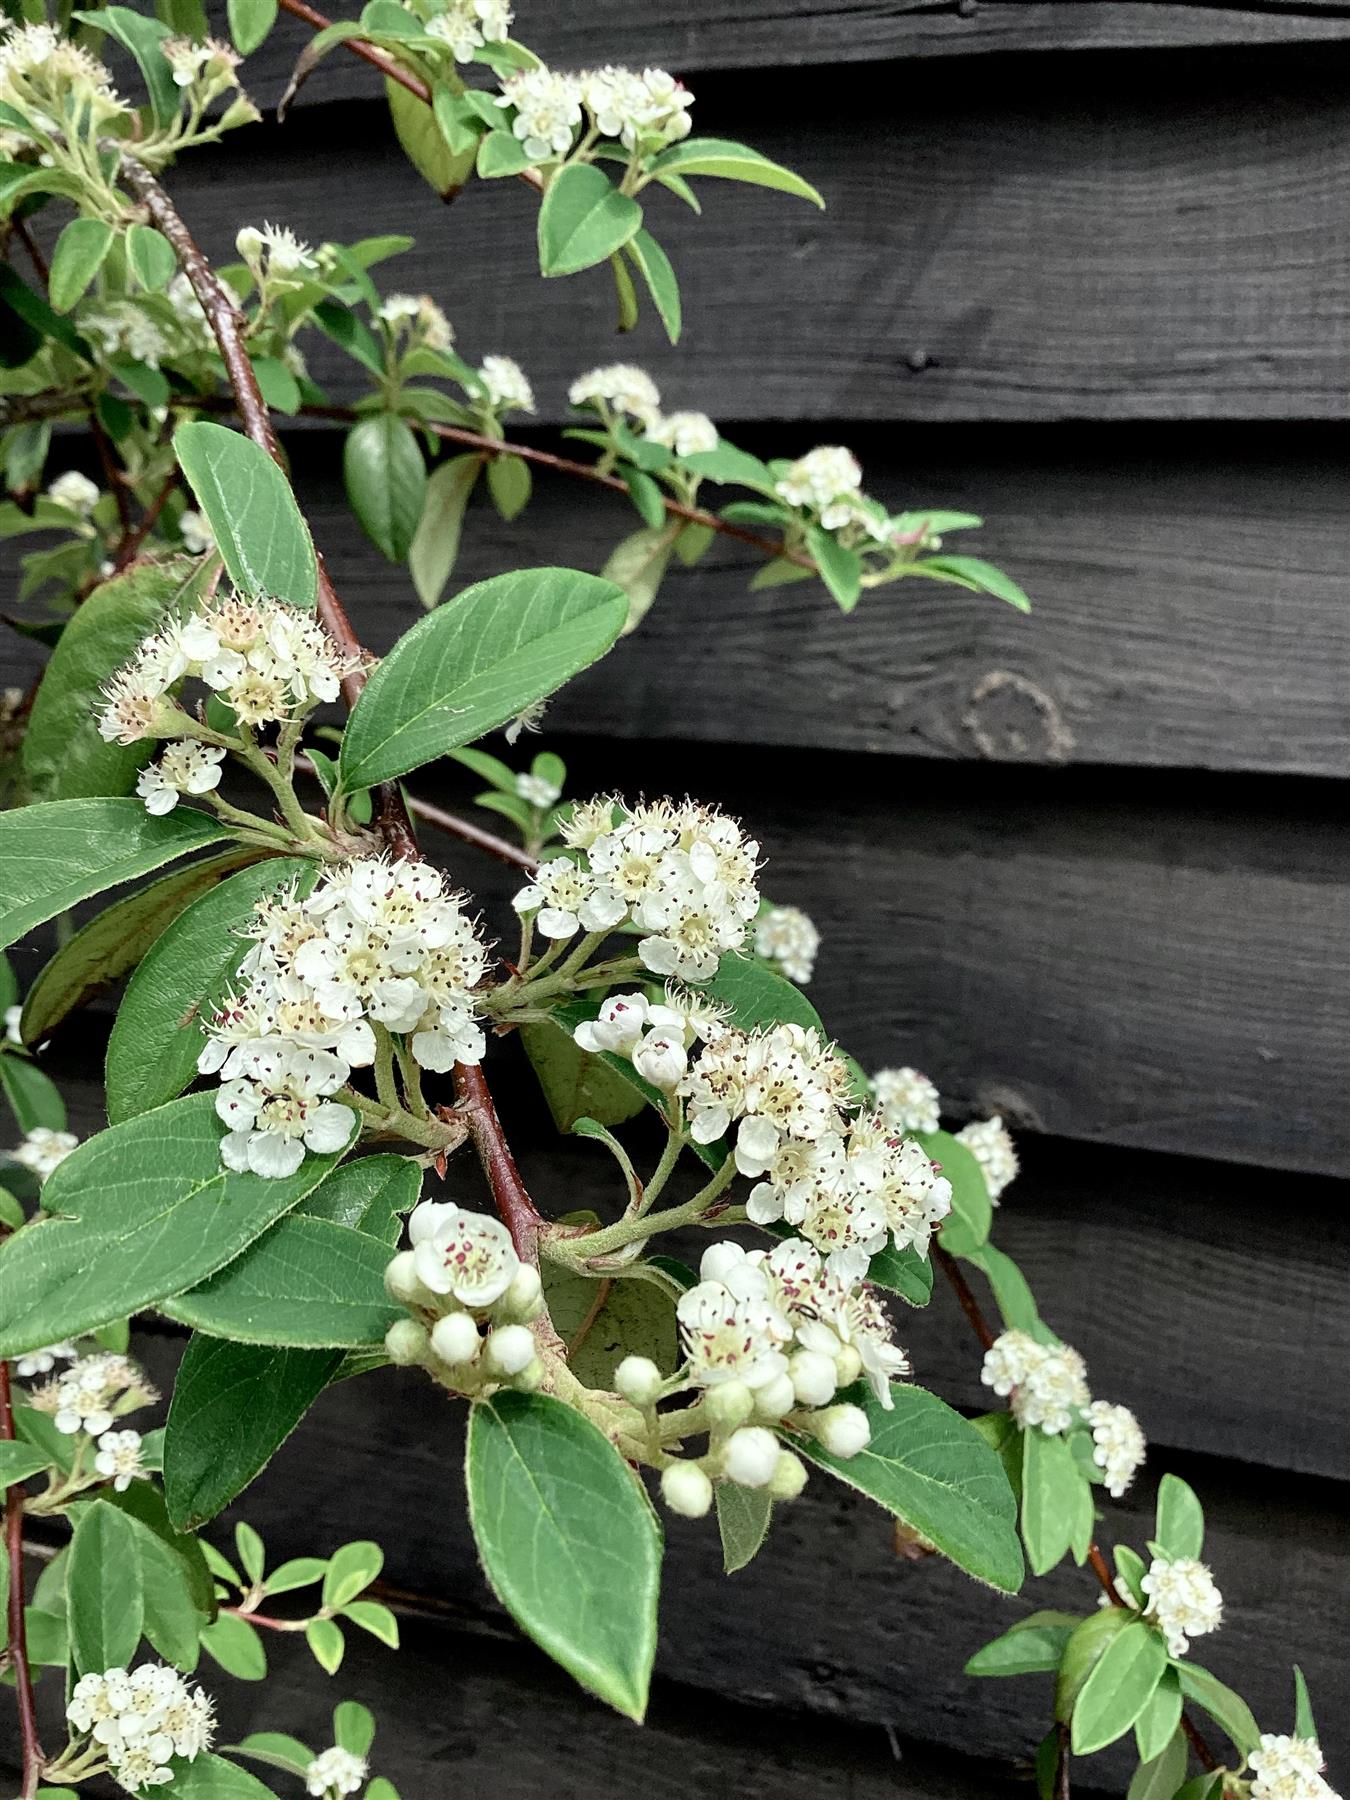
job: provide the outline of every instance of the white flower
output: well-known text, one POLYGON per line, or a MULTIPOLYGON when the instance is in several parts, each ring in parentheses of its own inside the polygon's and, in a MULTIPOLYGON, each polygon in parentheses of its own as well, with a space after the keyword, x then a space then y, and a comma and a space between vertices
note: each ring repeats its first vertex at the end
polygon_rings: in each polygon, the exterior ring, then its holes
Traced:
POLYGON ((1004 1332, 986 1352, 980 1379, 999 1396, 1011 1396, 1011 1411, 1022 1428, 1038 1428, 1053 1436, 1065 1432, 1091 1401, 1082 1357, 1068 1345, 1043 1345, 1026 1332, 1014 1329, 1004 1332))
POLYGON ((79 310, 78 328, 85 337, 94 339, 107 356, 124 354, 155 369, 171 347, 171 340, 162 326, 134 300, 115 300, 97 303, 97 310, 87 307, 79 310))
POLYGON ((276 277, 288 278, 303 273, 313 273, 318 266, 314 251, 289 228, 266 223, 261 228, 245 227, 236 236, 236 249, 259 282, 276 277))
POLYGON ((653 1030, 632 1048, 631 1057, 635 1070, 653 1086, 664 1092, 673 1092, 686 1073, 687 1057, 682 1029, 677 1031, 653 1030))
POLYGON ((463 1306, 476 1309, 490 1306, 508 1291, 520 1265, 506 1227, 499 1220, 474 1212, 463 1211, 452 1203, 424 1202, 414 1210, 408 1223, 417 1277, 432 1293, 451 1296, 463 1306))
POLYGON ((500 42, 509 38, 514 14, 508 0, 449 0, 445 10, 432 18, 427 25, 429 34, 442 38, 450 44, 457 61, 466 62, 473 60, 474 52, 486 43, 500 42))
POLYGON ((663 1500, 670 1510, 680 1516, 691 1518, 701 1518, 706 1516, 712 1505, 714 1497, 713 1487, 706 1473, 693 1462, 678 1460, 671 1463, 663 1470, 660 1483, 663 1500))
POLYGON ((24 1379, 47 1374, 53 1369, 58 1359, 75 1360, 79 1354, 76 1347, 67 1340, 26 1353, 18 1358, 15 1365, 17 1375, 24 1379))
POLYGON ((23 1009, 21 1003, 14 1003, 4 1009, 4 1034, 7 1041, 16 1045, 22 1045, 23 1041, 20 1025, 23 1009))
POLYGON ((67 1131, 43 1127, 35 1127, 26 1134, 23 1143, 10 1153, 12 1158, 35 1173, 40 1181, 44 1181, 65 1158, 78 1146, 79 1140, 76 1135, 67 1131))
POLYGON ((910 1067, 880 1069, 872 1078, 872 1085, 883 1120, 889 1128, 902 1134, 935 1132, 940 1126, 940 1099, 937 1087, 922 1073, 910 1067))
POLYGON ((717 1141, 738 1121, 735 1155, 739 1172, 753 1177, 766 1173, 787 1138, 813 1143, 841 1124, 837 1104, 848 1070, 815 1032, 789 1023, 750 1033, 727 1029, 703 1048, 678 1091, 688 1104, 691 1135, 699 1144, 717 1141))
POLYGON ((1137 1419, 1127 1407, 1096 1400, 1087 1408, 1086 1415, 1094 1439, 1094 1463, 1104 1471, 1106 1487, 1113 1497, 1120 1498, 1126 1491, 1146 1456, 1146 1439, 1137 1419))
POLYGON ((1339 1800, 1323 1777, 1325 1762, 1316 1739, 1271 1734, 1261 1734, 1259 1749, 1250 1753, 1249 1764, 1253 1777, 1249 1800, 1339 1800))
POLYGON ((817 928, 805 912, 793 906, 772 907, 758 916, 755 929, 755 950, 760 957, 777 963, 787 977, 798 984, 809 983, 821 939, 817 928))
POLYGON ((24 113, 40 131, 64 130, 67 117, 82 113, 93 133, 114 116, 132 110, 113 92, 109 69, 46 22, 7 26, 0 34, 0 98, 24 113))
POLYGON ((717 450, 719 440, 717 428, 706 414, 695 411, 681 411, 668 415, 659 416, 648 425, 646 434, 652 441, 670 447, 678 457, 685 457, 717 450))
POLYGON ((566 939, 583 930, 589 933, 611 929, 624 920, 627 910, 624 900, 611 884, 563 856, 540 865, 533 882, 514 896, 513 907, 520 914, 536 913, 536 927, 545 938, 566 939))
POLYGON ((841 1404, 824 1410, 813 1417, 812 1423, 817 1437, 826 1450, 842 1459, 848 1459, 860 1453, 871 1440, 871 1428, 866 1415, 860 1407, 850 1404, 841 1404))
POLYGON ((783 1346, 791 1340, 792 1330, 787 1318, 770 1302, 767 1280, 748 1261, 722 1278, 705 1278, 681 1295, 676 1308, 692 1380, 699 1387, 713 1387, 734 1381, 752 1390, 762 1388, 788 1372, 783 1346))
POLYGON ((515 789, 517 797, 524 800, 533 807, 544 810, 554 805, 561 797, 561 789, 554 783, 541 776, 531 773, 518 773, 515 778, 515 789))
POLYGON ((85 1675, 75 1684, 65 1714, 77 1734, 89 1733, 107 1761, 119 1786, 133 1793, 172 1781, 176 1772, 170 1765, 175 1756, 191 1761, 211 1747, 214 1727, 213 1706, 209 1697, 173 1669, 161 1664, 145 1664, 129 1672, 122 1667, 85 1675))
POLYGON ((47 490, 47 498, 70 509, 85 518, 89 516, 101 496, 101 491, 96 484, 80 472, 71 470, 63 473, 52 481, 47 490))
POLYGON ((630 994, 609 996, 601 1005, 598 1017, 592 1021, 585 1021, 574 1028, 573 1037, 578 1046, 589 1053, 604 1052, 621 1055, 628 1055, 648 1029, 652 1006, 644 994, 636 991, 630 994))
POLYGON ((83 1431, 96 1438, 110 1431, 116 1416, 152 1403, 158 1396, 137 1364, 125 1356, 109 1353, 96 1353, 79 1359, 31 1397, 35 1407, 52 1415, 57 1429, 67 1436, 83 1431))
POLYGON ((494 412, 515 411, 534 412, 536 408, 532 386, 519 364, 509 357, 494 354, 485 356, 477 371, 487 390, 488 404, 494 412))
POLYGON ((324 1751, 306 1766, 305 1779, 307 1793, 322 1800, 324 1796, 334 1795, 343 1796, 357 1792, 365 1782, 368 1772, 368 1765, 365 1759, 335 1745, 324 1751))
POLYGON ((569 389, 568 398, 573 406, 596 405, 603 410, 606 406, 630 416, 646 427, 655 423, 660 413, 660 393, 652 379, 640 368, 627 364, 614 364, 595 368, 574 380, 569 389))
POLYGON ((165 710, 162 698, 167 686, 158 669, 150 662, 137 660, 118 672, 103 688, 104 705, 98 720, 99 734, 108 742, 129 745, 155 735, 157 724, 165 710))
POLYGON ((517 72, 503 82, 499 106, 516 108, 512 129, 532 161, 549 161, 564 157, 571 148, 575 132, 582 119, 581 85, 577 78, 542 67, 517 72))
POLYGON ((841 446, 819 446, 794 462, 776 483, 778 493, 791 506, 820 512, 844 495, 857 492, 861 488, 862 469, 850 451, 841 446))
POLYGON ((973 1122, 954 1135, 973 1153, 981 1166, 992 1203, 999 1204, 1001 1194, 1018 1174, 1019 1162, 1012 1140, 1000 1116, 996 1115, 985 1121, 973 1122))
POLYGON ((882 1212, 897 1249, 914 1248, 926 1256, 933 1228, 950 1213, 952 1200, 951 1182, 939 1172, 926 1151, 915 1141, 894 1137, 880 1115, 859 1118, 850 1125, 847 1154, 849 1178, 882 1212))
POLYGON ((1222 1618, 1222 1597, 1208 1568, 1197 1560, 1154 1558, 1140 1584, 1148 1600, 1145 1616, 1156 1621, 1166 1636, 1170 1653, 1174 1656, 1185 1656, 1192 1638, 1209 1633, 1218 1627, 1222 1618))
POLYGON ((112 1479, 115 1490, 119 1492, 126 1490, 132 1480, 143 1474, 141 1434, 132 1428, 119 1431, 106 1431, 98 1438, 98 1452, 95 1458, 95 1468, 100 1475, 112 1479))
POLYGON ((652 68, 639 72, 611 65, 582 75, 580 79, 585 102, 602 134, 619 140, 631 151, 641 143, 645 148, 656 148, 687 136, 692 126, 688 111, 694 98, 668 71, 652 68))
POLYGON ((190 740, 168 745, 157 763, 152 763, 142 770, 136 783, 136 792, 144 799, 147 811, 153 815, 163 815, 174 809, 181 794, 201 795, 215 789, 220 783, 225 749, 190 740))
POLYGON ((351 1108, 328 1099, 346 1083, 350 1069, 335 1054, 276 1042, 261 1045, 248 1061, 246 1074, 223 1083, 216 1100, 216 1113, 230 1129, 221 1144, 222 1161, 228 1169, 274 1178, 292 1175, 303 1161, 305 1152, 333 1153, 344 1149, 358 1120, 351 1108))

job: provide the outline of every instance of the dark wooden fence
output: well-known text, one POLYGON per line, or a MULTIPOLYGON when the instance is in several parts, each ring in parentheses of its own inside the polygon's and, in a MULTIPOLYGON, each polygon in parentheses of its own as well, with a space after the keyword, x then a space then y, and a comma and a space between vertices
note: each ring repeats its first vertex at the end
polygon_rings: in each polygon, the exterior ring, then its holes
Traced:
MULTIPOLYGON (((998 1108, 1021 1130, 1027 1167, 998 1220, 1055 1322, 1086 1354, 1097 1389, 1137 1408, 1153 1438, 1148 1480, 1121 1510, 1120 1532, 1143 1541, 1152 1482, 1176 1468, 1203 1492, 1228 1621, 1204 1658, 1247 1693, 1266 1729, 1289 1729, 1292 1660, 1304 1663, 1343 1786, 1350 1767, 1342 1608, 1350 1592, 1347 1226, 1350 846, 1341 823, 1350 757, 1344 426, 1350 394, 1350 5, 879 0, 534 5, 521 0, 521 33, 559 60, 653 59, 695 76, 699 130, 745 137, 799 168, 828 195, 825 215, 752 189, 710 193, 702 222, 672 210, 660 229, 687 284, 688 340, 674 353, 646 325, 621 352, 651 367, 673 403, 708 407, 734 438, 768 454, 852 442, 888 501, 969 505, 989 518, 985 544, 1033 593, 1032 619, 948 590, 897 589, 843 619, 815 588, 746 594, 749 555, 729 545, 670 581, 647 625, 554 707, 548 729, 583 781, 618 762, 627 788, 690 790, 739 809, 765 840, 770 892, 809 908, 827 934, 812 997, 864 1062, 913 1060, 933 1073, 959 1115, 998 1108)), ((963 1659, 1032 1602, 997 1600, 940 1566, 896 1561, 878 1516, 815 1479, 750 1569, 725 1582, 710 1530, 673 1523, 653 1726, 645 1736, 578 1698, 506 1629, 473 1561, 456 1465, 456 1414, 419 1380, 389 1374, 329 1394, 247 1502, 278 1557, 373 1534, 408 1610, 410 1649, 399 1663, 354 1645, 349 1669, 329 1685, 287 1651, 253 1722, 318 1735, 329 1700, 351 1692, 378 1704, 386 1766, 410 1799, 464 1789, 506 1795, 717 1794, 998 1795, 1049 1719, 1047 1682, 966 1683, 963 1659)), ((366 71, 334 54, 289 119, 185 165, 177 181, 183 210, 217 253, 242 223, 273 217, 312 238, 405 228, 419 240, 396 279, 444 300, 467 353, 518 353, 555 424, 571 374, 615 354, 605 282, 536 280, 530 199, 510 182, 474 190, 444 212, 401 159, 366 71)), ((404 579, 365 545, 341 505, 336 441, 317 429, 290 438, 304 497, 365 641, 383 649, 418 612, 404 579)), ((548 559, 595 567, 628 523, 621 506, 547 482, 520 526, 472 509, 462 574, 548 559)), ((907 1329, 920 1378, 978 1407, 976 1351, 942 1297, 907 1329)), ((576 1148, 546 1149, 535 1113, 516 1101, 540 1194, 574 1205, 601 1176, 576 1148)), ((259 59, 258 97, 274 99, 302 36, 283 27, 259 59)), ((1070 1569, 1043 1585, 1050 1603, 1084 1604, 1085 1580, 1070 1569)), ((148 1338, 145 1353, 167 1374, 175 1340, 148 1338)))

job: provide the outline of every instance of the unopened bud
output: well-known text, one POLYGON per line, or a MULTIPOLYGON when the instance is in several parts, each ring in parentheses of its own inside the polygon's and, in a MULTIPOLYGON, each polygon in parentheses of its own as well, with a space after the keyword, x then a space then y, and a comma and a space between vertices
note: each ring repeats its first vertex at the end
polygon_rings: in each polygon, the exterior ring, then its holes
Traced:
POLYGON ((418 1304, 425 1292, 415 1272, 414 1253, 410 1250, 403 1250, 396 1254, 385 1270, 384 1281, 385 1289, 391 1299, 402 1305, 418 1304))
POLYGON ((865 1414, 859 1406, 842 1404, 827 1409, 816 1415, 811 1422, 819 1441, 826 1450, 844 1459, 851 1458, 867 1446, 871 1436, 870 1425, 865 1414))
POLYGON ((672 1092, 686 1073, 687 1057, 682 1038, 661 1032, 650 1032, 631 1052, 632 1062, 638 1073, 655 1087, 665 1092, 672 1092))
POLYGON ((537 1315, 542 1303, 542 1281, 538 1270, 530 1264, 520 1264, 506 1293, 499 1304, 502 1314, 525 1323, 537 1315))
POLYGON ((759 1488, 767 1486, 773 1478, 779 1457, 780 1446, 773 1433, 763 1427, 749 1425, 734 1432, 727 1442, 724 1453, 724 1468, 729 1479, 744 1487, 759 1488))
POLYGON ((796 1398, 791 1377, 785 1372, 754 1392, 754 1413, 757 1418, 776 1422, 793 1409, 796 1398))
POLYGON ((385 1348, 391 1362, 397 1366, 414 1366, 425 1362, 430 1348, 430 1340, 426 1329, 413 1319, 398 1319, 388 1330, 385 1340, 385 1348))
POLYGON ((706 1516, 713 1502, 713 1487, 706 1473, 694 1463, 686 1461, 676 1461, 667 1466, 661 1477, 661 1492, 666 1505, 673 1513, 690 1518, 700 1518, 706 1516))
POLYGON ((837 1368, 834 1359, 816 1351, 802 1350, 793 1355, 790 1366, 790 1377, 796 1401, 803 1405, 813 1407, 825 1406, 833 1399, 837 1385, 837 1368))
POLYGON ((794 1499, 800 1495, 806 1483, 807 1471, 801 1460, 790 1451, 782 1449, 767 1489, 772 1499, 784 1501, 794 1499))
POLYGON ((709 1420, 717 1426, 730 1429, 742 1424, 750 1417, 754 1404, 754 1397, 744 1383, 733 1380, 710 1387, 705 1392, 704 1407, 709 1420))
POLYGON ((537 1391, 543 1382, 545 1371, 544 1362, 536 1355, 525 1368, 511 1376, 511 1386, 520 1392, 531 1393, 537 1391))
POLYGON ((508 1376, 517 1375, 526 1368, 535 1357, 535 1341, 531 1332, 524 1325, 514 1324, 496 1328, 489 1334, 485 1352, 487 1364, 493 1372, 508 1376))
POLYGON ((835 1360, 836 1383, 839 1388, 846 1388, 858 1379, 862 1372, 862 1362, 860 1354, 853 1345, 843 1345, 835 1360))
POLYGON ((452 1367, 468 1365, 478 1356, 481 1342, 476 1324, 468 1314, 456 1311, 437 1321, 431 1332, 431 1347, 438 1358, 452 1367))
POLYGON ((621 1361, 615 1371, 615 1386, 618 1392, 635 1406, 644 1407, 652 1405, 659 1396, 664 1380, 659 1367, 649 1358, 632 1354, 621 1361))

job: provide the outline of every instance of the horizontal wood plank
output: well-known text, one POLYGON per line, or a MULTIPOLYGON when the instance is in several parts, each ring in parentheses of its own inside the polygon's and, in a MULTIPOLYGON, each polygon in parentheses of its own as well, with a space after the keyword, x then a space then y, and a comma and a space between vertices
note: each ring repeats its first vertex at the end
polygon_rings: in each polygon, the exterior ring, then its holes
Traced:
POLYGON ((701 128, 746 138, 798 168, 827 194, 828 212, 763 191, 709 182, 701 221, 664 195, 651 217, 687 287, 685 341, 671 350, 650 318, 617 346, 609 272, 541 284, 534 268, 534 198, 517 182, 476 184, 449 212, 439 207, 394 146, 379 104, 301 114, 280 131, 258 128, 211 155, 185 161, 175 180, 184 213, 215 253, 227 252, 240 225, 274 217, 309 237, 353 238, 371 218, 421 241, 386 278, 444 301, 469 352, 515 351, 534 375, 544 418, 561 418, 567 381, 579 370, 619 354, 647 363, 674 405, 710 407, 724 419, 1022 420, 1076 418, 1344 418, 1350 406, 1350 259, 1338 221, 1350 169, 1350 132, 1332 52, 1225 59, 1220 72, 1150 62, 1150 80, 1123 84, 1111 57, 1074 62, 1069 105, 1067 70, 1047 62, 1014 83, 992 67, 944 64, 896 109, 893 80, 881 71, 851 73, 837 104, 823 100, 818 80, 784 74, 762 119, 747 111, 742 82, 708 83, 701 128))

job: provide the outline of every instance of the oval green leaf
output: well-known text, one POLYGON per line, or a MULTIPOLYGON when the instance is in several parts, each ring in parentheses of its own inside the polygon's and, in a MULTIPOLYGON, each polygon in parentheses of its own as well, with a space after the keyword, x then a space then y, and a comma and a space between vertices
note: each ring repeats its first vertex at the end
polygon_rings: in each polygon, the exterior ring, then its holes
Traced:
POLYGON ((140 1563, 132 1520, 114 1506, 97 1499, 79 1513, 71 1545, 67 1577, 68 1632, 72 1663, 77 1674, 95 1673, 130 1665, 142 1633, 143 1609, 140 1563))
POLYGON ((826 203, 818 190, 799 176, 748 147, 732 141, 707 138, 689 138, 662 152, 652 164, 653 172, 661 177, 677 176, 683 179, 694 176, 723 178, 766 187, 807 199, 823 209, 826 203))
POLYGON ((1167 1650, 1157 1630, 1137 1619, 1113 1636, 1083 1684, 1074 1703, 1072 1722, 1072 1747, 1075 1754, 1091 1754, 1117 1740, 1127 1732, 1148 1704, 1167 1666, 1167 1650))
POLYGON ((299 608, 314 609, 317 593, 317 567, 313 542, 285 475, 264 449, 239 433, 214 423, 197 421, 180 426, 172 441, 180 466, 213 533, 228 572, 237 587, 246 594, 271 596, 299 608))
POLYGON ((361 421, 346 436, 344 451, 344 479, 349 502, 367 536, 390 562, 401 563, 406 559, 422 516, 428 481, 422 454, 411 427, 402 419, 386 412, 361 421))
POLYGON ((642 226, 642 209, 633 198, 620 193, 603 171, 593 164, 573 163, 562 168, 548 186, 537 216, 540 271, 546 278, 571 274, 601 263, 631 240, 642 226))
POLYGON ((53 250, 48 279, 49 301, 58 313, 68 313, 88 289, 110 250, 115 235, 112 226, 96 218, 76 217, 64 227, 53 250))
POLYGON ((44 1071, 22 1055, 0 1051, 0 1085, 21 1133, 25 1134, 39 1127, 56 1130, 64 1129, 67 1122, 65 1105, 59 1091, 44 1071))
POLYGON ((992 1220, 992 1207, 982 1169, 972 1152, 948 1132, 915 1133, 917 1140, 952 1184, 952 1210, 940 1229, 940 1240, 943 1248, 953 1255, 964 1256, 987 1242, 992 1220))
POLYGON ((639 1721, 644 1716, 655 1649, 662 1536, 655 1514, 635 1476, 597 1426, 553 1397, 505 1391, 471 1409, 466 1465, 470 1516, 477 1545, 492 1589, 523 1630, 579 1682, 620 1711, 639 1721))

